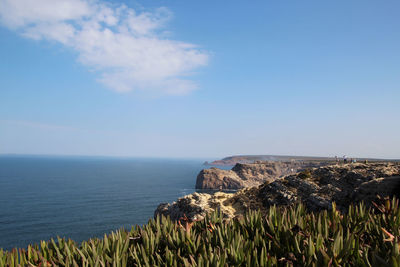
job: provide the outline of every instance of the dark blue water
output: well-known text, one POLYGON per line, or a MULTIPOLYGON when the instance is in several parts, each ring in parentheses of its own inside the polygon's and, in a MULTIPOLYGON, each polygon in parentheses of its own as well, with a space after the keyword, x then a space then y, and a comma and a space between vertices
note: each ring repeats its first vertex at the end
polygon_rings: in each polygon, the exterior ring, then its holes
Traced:
POLYGON ((59 236, 70 238, 78 242, 85 240, 91 237, 100 236, 122 227, 129 229, 133 225, 146 223, 159 203, 175 201, 179 197, 194 192, 195 180, 198 173, 204 167, 201 160, 134 159, 75 157, 54 157, 0 156, 0 247, 7 249, 15 247, 25 247, 29 244, 59 236))

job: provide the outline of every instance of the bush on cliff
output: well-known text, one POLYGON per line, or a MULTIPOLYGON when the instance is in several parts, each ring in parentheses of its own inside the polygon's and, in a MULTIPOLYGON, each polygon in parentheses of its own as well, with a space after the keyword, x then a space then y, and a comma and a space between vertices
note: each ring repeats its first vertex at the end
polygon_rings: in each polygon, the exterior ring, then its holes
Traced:
POLYGON ((307 170, 301 171, 298 175, 298 177, 301 179, 308 179, 312 177, 311 170, 309 169, 305 169, 307 170))
POLYGON ((15 249, 9 252, 0 250, 0 266, 277 266, 399 266, 400 262, 399 246, 400 230, 400 212, 398 199, 385 200, 374 208, 368 209, 362 204, 351 206, 346 214, 342 214, 336 210, 334 204, 332 210, 315 213, 307 212, 302 204, 291 207, 271 207, 265 217, 258 212, 251 211, 242 218, 226 221, 217 213, 212 214, 203 220, 191 223, 184 218, 177 223, 165 218, 158 218, 141 227, 133 227, 130 231, 120 230, 101 239, 96 238, 77 244, 73 241, 59 238, 55 241, 44 242, 24 249, 15 249))

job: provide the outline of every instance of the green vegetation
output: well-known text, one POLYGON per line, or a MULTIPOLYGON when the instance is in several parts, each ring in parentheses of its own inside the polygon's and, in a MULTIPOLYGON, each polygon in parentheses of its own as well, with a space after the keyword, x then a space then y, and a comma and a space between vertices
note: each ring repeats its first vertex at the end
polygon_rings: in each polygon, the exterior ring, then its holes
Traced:
POLYGON ((383 200, 373 208, 368 209, 362 204, 350 207, 348 213, 342 214, 333 206, 333 210, 316 213, 307 212, 302 204, 287 208, 271 207, 266 216, 258 212, 251 211, 239 220, 224 221, 219 213, 215 213, 201 221, 190 223, 185 218, 176 223, 164 218, 158 218, 141 227, 133 227, 130 231, 120 230, 101 239, 94 238, 79 245, 72 241, 59 238, 23 249, 15 249, 10 252, 0 250, 0 266, 176 266, 291 266, 400 266, 399 246, 400 212, 398 199, 383 200))
POLYGON ((305 170, 300 172, 298 175, 298 177, 302 179, 306 179, 311 178, 312 174, 311 175, 311 170, 309 169, 305 169, 305 170))

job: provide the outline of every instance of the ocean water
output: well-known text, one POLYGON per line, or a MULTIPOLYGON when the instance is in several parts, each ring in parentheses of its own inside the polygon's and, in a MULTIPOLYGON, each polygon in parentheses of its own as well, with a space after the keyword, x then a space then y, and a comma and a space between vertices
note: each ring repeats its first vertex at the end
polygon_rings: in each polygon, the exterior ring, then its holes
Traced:
POLYGON ((0 248, 9 249, 16 247, 22 247, 58 236, 70 238, 78 242, 94 237, 100 237, 122 227, 129 229, 133 225, 146 223, 152 216, 157 205, 162 202, 171 202, 184 195, 193 193, 197 174, 204 167, 201 160, 184 160, 120 158, 70 157, 40 157, 18 156, 0 156, 0 248))

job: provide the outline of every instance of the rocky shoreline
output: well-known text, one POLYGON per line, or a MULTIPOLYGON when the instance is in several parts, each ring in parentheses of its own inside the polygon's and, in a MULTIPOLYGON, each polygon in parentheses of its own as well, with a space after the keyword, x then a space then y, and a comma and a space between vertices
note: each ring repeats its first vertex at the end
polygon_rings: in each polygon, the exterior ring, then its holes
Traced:
MULTIPOLYGON (((161 203, 155 211, 155 216, 162 214, 176 220, 185 215, 191 221, 202 219, 208 213, 219 209, 226 218, 231 218, 241 216, 249 209, 265 212, 271 205, 291 205, 302 201, 309 210, 315 211, 332 208, 332 202, 336 203, 338 209, 344 211, 349 204, 365 201, 368 206, 378 195, 383 197, 387 196, 400 195, 400 163, 385 162, 377 163, 352 163, 337 165, 331 165, 307 168, 299 172, 271 180, 266 178, 259 186, 246 187, 235 193, 230 193, 217 192, 213 194, 201 193, 196 193, 183 197, 172 203, 161 203)), ((255 171, 252 175, 256 177, 268 176, 261 169, 259 173, 255 171)))

